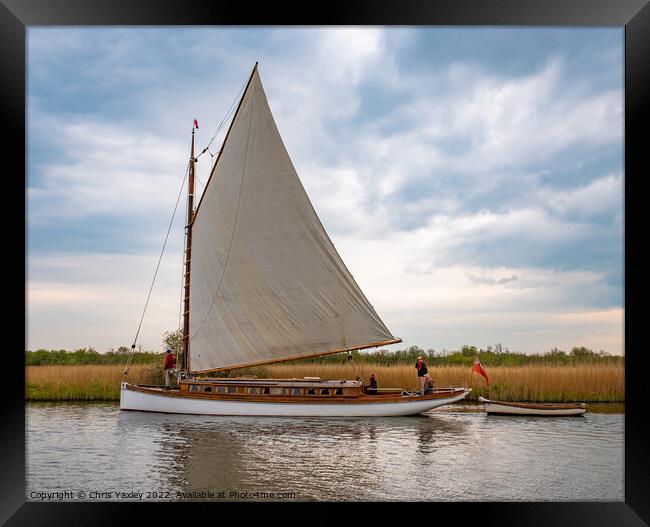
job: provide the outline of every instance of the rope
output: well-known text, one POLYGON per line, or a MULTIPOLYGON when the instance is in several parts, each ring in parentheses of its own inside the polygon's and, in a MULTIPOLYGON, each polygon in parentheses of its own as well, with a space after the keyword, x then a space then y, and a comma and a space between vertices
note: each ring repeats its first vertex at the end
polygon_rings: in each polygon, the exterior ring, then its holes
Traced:
MULTIPOLYGON (((188 173, 189 169, 189 161, 172 216, 169 227, 158 262, 140 321, 127 363, 124 370, 124 375, 127 375, 130 364, 132 360, 136 344, 149 301, 169 235, 188 173)), ((233 112, 240 97, 248 82, 248 77, 244 82, 227 111, 224 117, 207 145, 195 159, 195 161, 205 153, 208 152, 211 156, 211 162, 215 156, 209 149, 214 140, 226 122, 233 112)), ((234 236, 234 229, 236 225, 236 218, 231 239, 228 254, 228 258, 217 289, 218 294, 230 254, 231 249, 234 236)), ((183 299, 181 294, 181 306, 179 309, 179 328, 181 323, 181 315, 183 299)), ((241 199, 241 194, 243 186, 243 175, 240 189, 239 200, 241 199)), ((207 314, 198 330, 202 328, 207 318, 207 314)), ((208 313, 209 314, 216 300, 216 294, 212 304, 208 313)), ((195 174, 195 177, 205 190, 205 187, 195 174)), ((248 133, 250 133, 250 119, 249 124, 248 133)), ((237 213, 239 209, 239 202, 238 200, 237 213)), ((183 279, 180 284, 183 286, 183 279)), ((211 171, 215 167, 211 166, 211 171)))
POLYGON ((246 164, 248 153, 248 145, 250 137, 250 132, 252 120, 253 110, 251 107, 248 125, 244 159, 243 162, 242 173, 234 221, 227 253, 226 258, 218 285, 211 304, 206 314, 198 328, 190 336, 190 341, 201 330, 208 318, 216 302, 225 273, 228 266, 236 230, 243 188, 244 177, 246 173, 246 164))
POLYGON ((205 185, 202 182, 195 173, 195 177, 194 175, 196 181, 200 184, 203 189, 205 189, 205 185))
POLYGON ((348 357, 351 361, 352 362, 353 372, 356 377, 360 379, 361 377, 360 373, 360 369, 358 365, 354 359, 354 357, 351 352, 348 351, 348 357))
POLYGON ((203 155, 207 151, 214 159, 214 155, 209 149, 212 143, 223 126, 235 108, 240 96, 246 85, 248 81, 248 77, 241 87, 227 111, 225 116, 222 120, 217 129, 210 140, 208 144, 201 152, 197 157, 197 159, 203 155))
POLYGON ((137 339, 139 335, 145 315, 161 262, 173 223, 180 199, 189 170, 189 161, 188 163, 182 183, 173 212, 163 245, 149 290, 145 304, 131 349, 132 350, 124 370, 124 375, 128 375, 128 369, 132 360, 135 350, 137 339))
MULTIPOLYGON (((210 151, 210 147, 216 137, 235 109, 241 94, 246 85, 247 81, 245 81, 231 104, 224 117, 215 131, 206 147, 194 158, 197 163, 199 158, 205 153, 209 153, 211 157, 210 166, 210 174, 214 167, 213 163, 215 159, 216 154, 214 154, 210 151)), ((196 173, 194 175, 195 179, 201 186, 204 191, 206 186, 199 178, 196 173)))

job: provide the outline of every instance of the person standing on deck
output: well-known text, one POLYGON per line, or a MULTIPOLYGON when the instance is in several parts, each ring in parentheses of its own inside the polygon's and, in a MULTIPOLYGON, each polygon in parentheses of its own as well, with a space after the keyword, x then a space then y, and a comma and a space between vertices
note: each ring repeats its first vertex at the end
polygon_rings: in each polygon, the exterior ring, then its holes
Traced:
POLYGON ((425 380, 424 377, 428 372, 427 366, 424 361, 422 356, 418 356, 415 368, 417 369, 417 373, 420 380, 421 387, 421 391, 424 391, 424 384, 425 380))
POLYGON ((175 373, 176 359, 171 349, 166 350, 164 366, 165 372, 165 389, 171 389, 171 386, 174 373, 175 373))

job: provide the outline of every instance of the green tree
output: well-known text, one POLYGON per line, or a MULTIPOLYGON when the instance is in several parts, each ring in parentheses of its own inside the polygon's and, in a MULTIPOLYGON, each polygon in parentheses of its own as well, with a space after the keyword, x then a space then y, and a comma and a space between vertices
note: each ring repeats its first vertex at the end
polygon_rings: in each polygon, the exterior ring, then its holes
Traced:
POLYGON ((585 361, 589 359, 593 359, 597 354, 591 350, 583 346, 578 347, 573 347, 570 353, 570 355, 582 361, 585 361))
POLYGON ((178 355, 182 353, 183 347, 183 328, 178 329, 173 331, 168 331, 163 334, 163 346, 164 350, 171 348, 174 353, 178 355))
POLYGON ((477 355, 478 351, 476 347, 474 346, 463 345, 461 350, 461 354, 465 357, 473 357, 477 355))

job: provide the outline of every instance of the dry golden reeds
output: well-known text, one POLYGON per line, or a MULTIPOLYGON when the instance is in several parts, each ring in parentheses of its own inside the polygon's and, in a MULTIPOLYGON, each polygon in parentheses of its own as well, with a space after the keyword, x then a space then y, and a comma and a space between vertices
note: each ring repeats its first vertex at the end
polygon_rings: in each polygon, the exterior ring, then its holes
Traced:
POLYGON ((124 367, 120 365, 50 365, 46 366, 26 366, 26 400, 119 400, 120 383, 124 380, 135 383, 144 384, 159 384, 162 379, 162 371, 159 366, 151 365, 132 365, 125 379, 123 373, 124 367))
MULTIPOLYGON (((534 365, 485 368, 490 380, 489 389, 482 377, 471 373, 471 368, 466 366, 451 366, 429 367, 429 372, 437 386, 467 383, 473 390, 468 399, 474 400, 480 395, 498 400, 552 402, 572 401, 589 402, 624 402, 624 367, 618 364, 584 364, 575 366, 559 365, 534 365)), ((119 384, 123 379, 123 367, 116 365, 63 365, 59 366, 30 366, 26 368, 26 399, 31 400, 119 400, 119 384)), ((306 363, 298 365, 275 364, 253 368, 256 376, 270 378, 302 378, 306 376, 315 376, 325 379, 354 379, 358 374, 366 383, 373 372, 377 378, 380 388, 419 389, 420 385, 414 365, 322 364, 306 363)), ((131 365, 127 381, 140 384, 161 384, 164 378, 161 365, 131 365)))
MULTIPOLYGON (((624 369, 622 365, 614 364, 585 364, 576 366, 560 365, 539 365, 485 368, 490 381, 489 389, 484 378, 471 373, 471 368, 463 366, 451 366, 429 367, 429 373, 438 386, 467 383, 473 390, 468 399, 475 399, 479 396, 490 397, 497 400, 550 402, 569 401, 600 402, 624 402, 624 369)), ((354 378, 357 374, 366 382, 372 373, 376 375, 380 387, 388 388, 419 389, 420 385, 415 368, 411 365, 384 366, 362 364, 355 368, 352 364, 338 365, 306 364, 300 365, 278 365, 265 366, 266 377, 283 378, 318 376, 322 378, 354 378)))

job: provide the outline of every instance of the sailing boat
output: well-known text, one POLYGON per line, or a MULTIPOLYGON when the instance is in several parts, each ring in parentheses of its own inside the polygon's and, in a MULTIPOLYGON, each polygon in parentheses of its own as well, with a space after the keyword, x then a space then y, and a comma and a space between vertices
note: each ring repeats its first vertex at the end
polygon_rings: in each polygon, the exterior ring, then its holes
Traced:
POLYGON ((398 388, 366 392, 360 380, 335 380, 310 377, 299 379, 269 379, 208 377, 215 372, 400 343, 388 330, 347 269, 316 215, 281 139, 264 92, 256 63, 247 83, 198 206, 194 209, 194 126, 189 170, 188 221, 186 229, 183 352, 181 374, 176 387, 170 388, 121 383, 120 408, 124 410, 220 415, 325 416, 391 416, 416 414, 464 399, 470 390, 463 386, 450 386, 426 395, 398 388))

